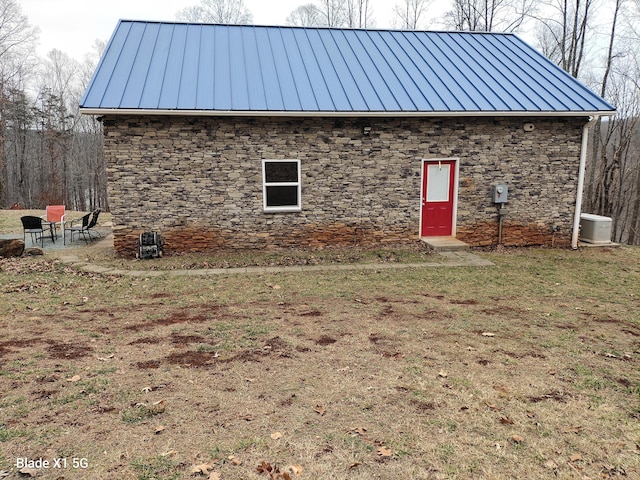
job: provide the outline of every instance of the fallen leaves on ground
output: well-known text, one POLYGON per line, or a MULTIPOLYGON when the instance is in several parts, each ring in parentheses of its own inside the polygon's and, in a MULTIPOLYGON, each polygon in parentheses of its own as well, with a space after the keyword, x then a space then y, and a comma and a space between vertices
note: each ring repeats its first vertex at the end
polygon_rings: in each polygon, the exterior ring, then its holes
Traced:
POLYGON ((199 474, 205 475, 209 475, 211 470, 213 470, 214 466, 213 464, 207 463, 201 463, 203 464, 193 465, 190 471, 192 475, 199 474))
POLYGON ((290 476, 287 472, 281 473, 279 468, 276 464, 272 465, 264 461, 262 461, 257 468, 257 472, 264 474, 272 480, 276 480, 281 479, 286 480, 290 480, 290 476))
POLYGON ((574 426, 566 428, 563 431, 563 433, 573 433, 577 434, 581 432, 583 429, 583 427, 579 426, 574 426))
POLYGON ((164 412, 166 407, 165 400, 161 400, 153 403, 149 411, 154 414, 159 414, 164 412))
POLYGON ((19 470, 19 472, 20 474, 25 475, 31 477, 35 477, 38 475, 38 471, 37 469, 27 468, 26 467, 19 470))
POLYGON ((606 478, 606 476, 616 476, 618 475, 623 476, 627 476, 627 473, 625 469, 621 466, 603 465, 601 472, 601 477, 606 478))
POLYGON ((287 468, 289 471, 295 475, 299 475, 301 474, 303 470, 302 466, 298 465, 289 465, 287 468))
POLYGON ((377 455, 381 457, 389 457, 393 456, 393 451, 385 446, 380 446, 376 451, 377 455))
POLYGON ((265 475, 272 480, 290 480, 296 475, 300 475, 303 470, 302 466, 298 465, 290 465, 282 471, 276 464, 271 464, 263 460, 256 469, 257 472, 265 475))
POLYGON ((499 409, 496 404, 490 404, 489 402, 485 401, 484 404, 490 409, 494 411, 498 411, 499 409))
POLYGON ((570 462, 575 462, 580 461, 582 460, 582 456, 579 454, 574 454, 570 456, 569 461, 570 462))

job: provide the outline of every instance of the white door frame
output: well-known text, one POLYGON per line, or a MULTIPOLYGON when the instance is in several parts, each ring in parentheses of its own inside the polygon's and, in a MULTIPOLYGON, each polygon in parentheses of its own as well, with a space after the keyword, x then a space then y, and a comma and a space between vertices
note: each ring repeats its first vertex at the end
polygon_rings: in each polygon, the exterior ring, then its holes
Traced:
POLYGON ((449 158, 423 158, 421 162, 420 187, 419 208, 419 237, 422 238, 422 227, 423 211, 422 213, 423 204, 422 199, 425 193, 424 191, 425 185, 424 181, 425 163, 432 163, 440 161, 454 161, 454 172, 453 193, 452 191, 453 199, 452 228, 451 236, 455 238, 457 230, 456 226, 457 220, 458 194, 459 170, 460 159, 456 157, 451 157, 449 158))

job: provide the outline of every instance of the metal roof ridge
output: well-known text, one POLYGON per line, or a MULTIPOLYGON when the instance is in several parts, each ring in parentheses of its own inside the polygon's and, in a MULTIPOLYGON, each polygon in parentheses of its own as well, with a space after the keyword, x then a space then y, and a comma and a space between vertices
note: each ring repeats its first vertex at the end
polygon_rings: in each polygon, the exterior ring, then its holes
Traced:
POLYGON ((252 24, 236 24, 216 23, 170 20, 153 20, 131 19, 120 19, 119 22, 128 23, 149 23, 164 24, 187 25, 196 25, 218 27, 262 28, 287 29, 312 30, 331 30, 338 31, 343 30, 347 31, 390 32, 401 32, 444 33, 474 35, 485 35, 518 36, 518 34, 513 32, 477 31, 451 30, 438 29, 420 30, 415 30, 395 28, 381 28, 375 27, 371 28, 353 27, 306 26, 288 25, 252 24))

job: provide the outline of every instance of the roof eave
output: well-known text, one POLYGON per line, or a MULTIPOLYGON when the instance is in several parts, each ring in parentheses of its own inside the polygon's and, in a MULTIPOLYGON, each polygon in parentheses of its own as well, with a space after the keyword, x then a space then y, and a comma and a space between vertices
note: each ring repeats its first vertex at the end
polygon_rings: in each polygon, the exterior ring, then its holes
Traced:
POLYGON ((616 114, 616 110, 594 111, 257 111, 235 110, 194 110, 172 109, 137 109, 115 108, 90 108, 80 107, 80 113, 87 115, 144 115, 167 116, 231 116, 254 117, 592 117, 612 116, 616 114))

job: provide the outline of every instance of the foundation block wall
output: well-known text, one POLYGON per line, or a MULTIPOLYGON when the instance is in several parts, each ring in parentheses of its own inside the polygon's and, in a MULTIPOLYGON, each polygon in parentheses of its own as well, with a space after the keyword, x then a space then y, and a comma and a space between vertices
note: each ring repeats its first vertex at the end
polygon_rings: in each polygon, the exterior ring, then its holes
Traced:
POLYGON ((503 221, 502 240, 504 245, 567 245, 570 241, 576 191, 582 127, 587 119, 577 118, 319 118, 266 118, 153 116, 104 116, 104 124, 109 194, 114 226, 114 245, 119 255, 134 255, 138 236, 143 231, 158 231, 165 237, 165 252, 207 251, 220 248, 317 247, 340 244, 381 245, 416 241, 419 237, 422 159, 459 158, 457 237, 473 245, 495 245, 498 240, 498 211, 492 200, 492 185, 502 183, 509 185, 508 214, 503 221), (262 159, 300 159, 302 211, 285 213, 263 212, 262 159), (526 133, 522 127, 526 121, 535 124, 535 130, 526 133), (363 126, 371 126, 370 135, 363 135, 363 126))

